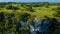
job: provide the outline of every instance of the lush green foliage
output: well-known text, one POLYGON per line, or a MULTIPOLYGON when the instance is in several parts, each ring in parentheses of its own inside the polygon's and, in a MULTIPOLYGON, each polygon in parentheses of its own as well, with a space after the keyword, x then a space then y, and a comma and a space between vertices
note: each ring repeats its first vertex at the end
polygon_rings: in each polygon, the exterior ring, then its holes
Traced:
MULTIPOLYGON (((40 20, 44 19, 44 16, 48 16, 50 18, 55 18, 59 21, 60 21, 59 18, 60 18, 60 3, 49 3, 45 2, 41 3, 16 3, 12 2, 14 3, 8 2, 10 3, 0 3, 0 32, 5 32, 5 31, 12 32, 12 34, 15 34, 16 32, 16 24, 20 21, 26 19, 28 20, 29 24, 31 24, 33 19, 33 16, 36 15, 38 19, 42 19, 40 20), (57 18, 58 18, 58 19, 57 19, 57 18)), ((55 34, 58 34, 56 33, 60 34, 60 29, 59 31, 60 26, 59 25, 58 29, 57 29, 55 34)), ((19 28, 22 30, 28 30, 30 28, 26 27, 28 28, 24 27, 19 28)), ((3 33, 3 34, 4 34, 5 33, 3 33)))

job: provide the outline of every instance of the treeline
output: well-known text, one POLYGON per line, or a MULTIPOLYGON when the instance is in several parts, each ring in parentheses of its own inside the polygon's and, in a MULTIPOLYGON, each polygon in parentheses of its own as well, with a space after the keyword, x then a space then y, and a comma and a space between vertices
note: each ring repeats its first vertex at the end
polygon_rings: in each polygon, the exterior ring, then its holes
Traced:
POLYGON ((28 3, 24 2, 0 2, 0 6, 3 6, 11 4, 17 4, 26 5, 30 4, 28 5, 37 6, 37 7, 40 6, 51 5, 60 5, 60 3, 55 3, 43 2, 35 2, 37 3, 33 2, 26 2, 28 3))

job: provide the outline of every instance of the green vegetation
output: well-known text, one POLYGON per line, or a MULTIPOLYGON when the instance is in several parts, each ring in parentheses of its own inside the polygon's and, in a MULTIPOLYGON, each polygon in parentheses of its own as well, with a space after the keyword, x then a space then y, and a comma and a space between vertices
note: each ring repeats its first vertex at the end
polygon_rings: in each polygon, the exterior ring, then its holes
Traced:
MULTIPOLYGON (((11 32, 12 30, 12 34, 15 34, 16 30, 16 26, 17 22, 21 20, 25 17, 27 16, 25 15, 29 16, 25 19, 28 19, 30 25, 32 20, 33 20, 33 16, 36 15, 38 19, 42 19, 40 20, 44 19, 44 16, 48 16, 50 18, 56 18, 59 22, 60 20, 59 21, 60 17, 60 3, 52 3, 44 2, 38 3, 40 2, 36 3, 17 3, 11 2, 13 3, 9 2, 10 3, 0 3, 0 32, 4 32, 6 31, 11 32), (23 17, 23 15, 24 15, 24 16, 23 17)), ((21 30, 27 30, 29 28, 23 27, 21 27, 21 30)), ((59 34, 60 34, 60 30, 58 30, 60 27, 58 27, 57 31, 58 33, 59 34)), ((57 34, 56 32, 55 34, 57 34)), ((4 34, 5 33, 3 33, 3 34, 4 34)))

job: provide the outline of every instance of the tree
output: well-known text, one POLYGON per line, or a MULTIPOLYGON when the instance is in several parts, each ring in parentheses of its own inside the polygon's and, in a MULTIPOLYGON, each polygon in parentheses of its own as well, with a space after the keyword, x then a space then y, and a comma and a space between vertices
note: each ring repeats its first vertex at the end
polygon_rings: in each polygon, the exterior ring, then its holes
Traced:
POLYGON ((58 7, 54 10, 56 10, 56 14, 55 15, 56 17, 60 17, 60 8, 58 7))
POLYGON ((0 22, 3 22, 4 20, 4 13, 2 12, 0 12, 0 22))
POLYGON ((17 10, 19 10, 19 8, 11 5, 9 5, 6 9, 17 10))

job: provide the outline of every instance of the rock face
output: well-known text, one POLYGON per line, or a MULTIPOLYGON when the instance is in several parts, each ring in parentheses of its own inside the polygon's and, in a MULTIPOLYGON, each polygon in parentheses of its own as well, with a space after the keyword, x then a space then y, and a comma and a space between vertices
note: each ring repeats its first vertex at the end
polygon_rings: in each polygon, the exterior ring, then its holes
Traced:
POLYGON ((27 21, 20 21, 21 25, 23 26, 27 26, 27 21))
POLYGON ((51 32, 55 31, 55 26, 57 22, 57 20, 55 19, 50 19, 38 20, 36 17, 33 21, 33 25, 30 25, 30 33, 37 34, 43 34, 41 33, 46 34, 51 34, 51 32))
MULTIPOLYGON (((29 25, 29 30, 30 34, 53 34, 50 32, 54 32, 55 31, 55 27, 58 21, 55 19, 54 18, 50 19, 46 19, 40 20, 36 18, 35 17, 32 23, 32 25, 29 25)), ((28 22, 26 21, 18 21, 20 22, 17 24, 18 27, 23 26, 21 27, 28 26, 28 22)))

